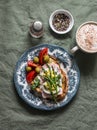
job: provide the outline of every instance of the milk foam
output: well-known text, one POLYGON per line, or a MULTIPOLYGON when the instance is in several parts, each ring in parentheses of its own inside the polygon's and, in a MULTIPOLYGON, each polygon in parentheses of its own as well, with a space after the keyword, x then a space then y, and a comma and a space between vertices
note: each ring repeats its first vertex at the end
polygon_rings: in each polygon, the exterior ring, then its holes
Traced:
POLYGON ((97 51, 97 25, 93 23, 89 23, 84 25, 83 25, 79 30, 77 34, 77 41, 80 47, 85 50, 88 51, 97 51))

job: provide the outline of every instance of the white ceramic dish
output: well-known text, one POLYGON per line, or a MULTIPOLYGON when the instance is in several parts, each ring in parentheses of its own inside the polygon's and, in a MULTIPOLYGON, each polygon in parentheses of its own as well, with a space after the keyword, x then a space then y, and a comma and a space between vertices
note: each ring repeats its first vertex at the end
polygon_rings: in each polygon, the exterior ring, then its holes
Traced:
POLYGON ((49 23, 50 27, 55 33, 60 34, 65 34, 69 32, 72 28, 74 24, 74 19, 72 15, 69 11, 62 9, 57 9, 59 10, 55 10, 51 15, 49 19, 49 23), (69 16, 70 21, 69 26, 65 31, 60 31, 56 30, 52 22, 55 15, 60 13, 65 14, 68 18, 69 16))

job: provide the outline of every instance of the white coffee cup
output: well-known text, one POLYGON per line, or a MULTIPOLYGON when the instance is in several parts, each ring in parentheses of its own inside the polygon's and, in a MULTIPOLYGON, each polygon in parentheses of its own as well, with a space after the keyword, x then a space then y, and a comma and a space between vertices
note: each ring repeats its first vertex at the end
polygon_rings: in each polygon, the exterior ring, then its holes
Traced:
POLYGON ((89 22, 86 22, 79 26, 78 30, 77 28, 76 37, 76 41, 77 45, 71 49, 71 53, 75 53, 76 51, 80 49, 81 50, 87 53, 96 53, 97 51, 97 22, 91 21, 87 21, 89 22))

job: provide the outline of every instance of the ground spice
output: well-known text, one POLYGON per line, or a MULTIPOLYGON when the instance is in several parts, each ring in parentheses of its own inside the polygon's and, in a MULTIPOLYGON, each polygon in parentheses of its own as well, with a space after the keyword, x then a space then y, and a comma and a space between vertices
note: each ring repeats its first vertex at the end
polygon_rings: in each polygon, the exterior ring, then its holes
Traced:
POLYGON ((69 26, 70 22, 70 18, 66 15, 62 13, 58 13, 60 14, 56 14, 54 17, 52 22, 54 27, 57 31, 66 31, 69 26))

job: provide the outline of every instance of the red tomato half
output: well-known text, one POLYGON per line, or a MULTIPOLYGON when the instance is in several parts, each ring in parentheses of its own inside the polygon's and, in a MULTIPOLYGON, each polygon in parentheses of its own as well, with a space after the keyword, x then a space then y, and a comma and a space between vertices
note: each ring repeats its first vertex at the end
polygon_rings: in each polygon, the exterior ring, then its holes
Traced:
POLYGON ((44 49, 40 51, 39 56, 39 61, 42 66, 43 64, 43 56, 48 54, 48 48, 44 48, 44 49))
POLYGON ((32 61, 31 60, 27 62, 27 65, 30 67, 37 67, 39 65, 37 64, 36 64, 32 61))
POLYGON ((35 78, 37 73, 33 70, 34 71, 30 71, 28 74, 27 72, 26 79, 28 83, 29 83, 33 82, 31 81, 35 79, 33 78, 35 78))

